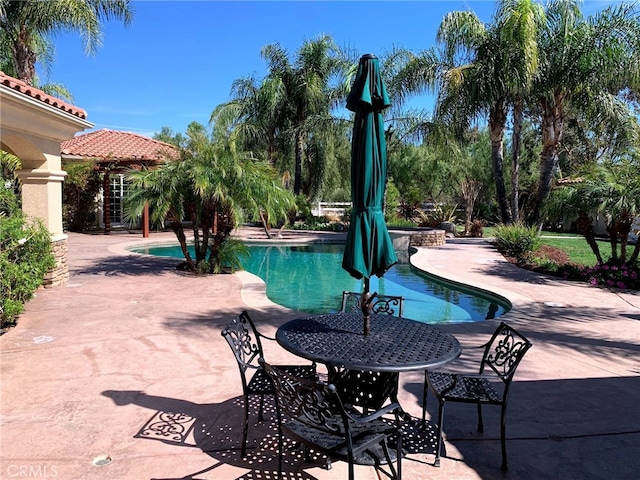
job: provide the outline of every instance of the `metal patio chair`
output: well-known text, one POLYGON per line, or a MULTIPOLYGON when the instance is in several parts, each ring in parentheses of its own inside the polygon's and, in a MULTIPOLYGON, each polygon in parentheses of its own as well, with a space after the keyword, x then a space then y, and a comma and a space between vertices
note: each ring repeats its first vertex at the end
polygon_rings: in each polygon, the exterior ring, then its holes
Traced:
MULTIPOLYGON (((261 339, 274 341, 275 339, 259 332, 256 328, 247 311, 243 311, 224 328, 221 333, 233 351, 241 376, 244 400, 244 420, 241 453, 242 457, 246 457, 246 449, 248 430, 249 404, 250 396, 258 396, 260 400, 258 415, 258 420, 263 421, 264 396, 275 394, 272 384, 263 369, 258 363, 258 358, 264 358, 264 354, 261 339)), ((302 377, 314 380, 318 378, 315 363, 308 365, 281 365, 280 368, 302 377)))
POLYGON ((508 396, 512 380, 517 368, 528 349, 532 346, 530 341, 503 321, 495 331, 489 341, 477 348, 484 348, 484 352, 480 366, 478 375, 457 374, 432 371, 425 372, 425 382, 424 386, 422 420, 424 425, 426 415, 427 395, 429 389, 434 393, 439 402, 437 444, 435 466, 439 466, 441 450, 445 402, 460 402, 477 404, 478 418, 478 432, 483 433, 482 405, 495 405, 501 407, 501 424, 500 428, 502 456, 502 471, 508 471, 505 435, 506 415, 508 396), (501 391, 497 389, 490 383, 490 379, 500 380, 504 383, 501 391))
POLYGON ((373 413, 365 415, 351 409, 344 403, 333 385, 305 379, 268 364, 259 358, 259 362, 271 379, 276 393, 279 461, 278 465, 279 479, 282 475, 283 434, 302 444, 309 449, 324 454, 328 457, 347 461, 349 465, 349 479, 354 480, 354 464, 371 465, 380 470, 382 465, 386 464, 388 471, 383 472, 393 479, 401 480, 402 441, 400 419, 401 410, 398 403, 392 403, 373 413), (396 417, 394 421, 383 416, 392 414, 396 417))

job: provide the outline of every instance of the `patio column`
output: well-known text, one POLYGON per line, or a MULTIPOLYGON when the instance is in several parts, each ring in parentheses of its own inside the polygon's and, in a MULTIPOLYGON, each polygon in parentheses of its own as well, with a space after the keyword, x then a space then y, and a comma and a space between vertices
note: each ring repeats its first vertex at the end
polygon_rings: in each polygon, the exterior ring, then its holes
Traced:
POLYGON ((41 154, 40 158, 29 158, 21 157, 23 167, 33 166, 37 168, 23 168, 15 173, 21 185, 22 211, 29 217, 40 219, 51 234, 51 240, 53 253, 56 260, 56 266, 46 274, 43 282, 45 286, 53 286, 63 284, 68 280, 67 251, 67 235, 63 232, 62 211, 62 184, 67 173, 61 169, 61 162, 59 154, 41 154))
POLYGON ((27 216, 40 219, 50 232, 53 251, 56 258, 56 267, 46 275, 44 282, 45 287, 65 283, 68 277, 66 236, 63 231, 62 214, 62 183, 66 175, 61 166, 60 145, 62 141, 73 137, 76 132, 94 126, 85 120, 86 113, 1 72, 0 77, 0 147, 20 158, 22 169, 15 172, 22 188, 21 197, 23 211, 27 216))
POLYGON ((22 186, 22 211, 30 217, 40 218, 51 234, 54 240, 59 237, 66 237, 63 232, 62 215, 62 183, 67 173, 62 170, 32 169, 17 170, 16 174, 22 186))

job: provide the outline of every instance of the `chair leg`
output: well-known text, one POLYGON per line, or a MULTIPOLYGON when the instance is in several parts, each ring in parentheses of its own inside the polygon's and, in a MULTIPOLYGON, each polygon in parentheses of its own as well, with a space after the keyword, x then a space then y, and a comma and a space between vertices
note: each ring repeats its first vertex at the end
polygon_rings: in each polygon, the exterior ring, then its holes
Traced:
POLYGON ((437 438, 436 456, 434 464, 435 468, 440 466, 440 460, 442 444, 442 439, 444 416, 444 412, 445 400, 440 398, 439 411, 438 430, 437 434, 438 440, 437 438))
POLYGON ((481 403, 477 403, 478 419, 478 425, 477 430, 480 434, 484 432, 483 424, 482 407, 481 403))
MULTIPOLYGON (((381 444, 386 461, 390 472, 388 476, 392 479, 397 479, 397 473, 392 461, 391 460, 391 455, 389 450, 389 446, 387 444, 386 439, 381 441, 381 444)), ((376 461, 375 468, 381 468, 380 463, 376 461)))
POLYGON ((397 480, 401 480, 402 476, 402 458, 403 454, 402 447, 402 435, 400 430, 398 430, 397 441, 397 480))
POLYGON ((350 453, 348 461, 348 464, 349 480, 355 480, 355 475, 354 460, 352 454, 350 453))
POLYGON ((422 411, 422 426, 425 427, 426 423, 427 398, 428 394, 428 382, 427 377, 428 373, 429 372, 425 371, 425 377, 423 387, 422 411))
POLYGON ((243 436, 241 448, 241 457, 246 457, 246 451, 248 431, 249 401, 248 395, 244 395, 244 415, 243 436))
POLYGON ((264 420, 263 416, 264 400, 264 396, 262 393, 260 396, 260 402, 258 415, 258 419, 259 421, 263 421, 264 420))
POLYGON ((501 467, 502 471, 508 471, 507 457, 506 448, 506 439, 505 435, 506 425, 506 405, 502 405, 501 412, 501 443, 502 459, 502 463, 501 467))
POLYGON ((282 430, 280 425, 280 421, 279 420, 278 433, 278 480, 282 478, 283 451, 284 448, 283 443, 283 435, 282 430))

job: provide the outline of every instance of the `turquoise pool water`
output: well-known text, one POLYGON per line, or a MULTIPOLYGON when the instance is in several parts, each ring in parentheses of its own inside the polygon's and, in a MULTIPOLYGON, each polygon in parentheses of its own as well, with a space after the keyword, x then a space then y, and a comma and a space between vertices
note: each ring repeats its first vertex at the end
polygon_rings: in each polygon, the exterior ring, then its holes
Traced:
MULTIPOLYGON (((353 279, 341 267, 344 245, 330 244, 311 244, 300 246, 286 246, 276 245, 264 246, 250 245, 250 257, 243 261, 244 269, 264 279, 267 287, 267 296, 273 302, 302 312, 315 313, 335 312, 341 307, 342 290, 362 291, 362 281, 353 279)), ((394 265, 382 278, 371 277, 370 290, 389 295, 402 295, 405 299, 404 316, 428 323, 450 323, 473 322, 502 315, 507 309, 498 299, 472 291, 463 291, 424 275, 407 263, 394 265)), ((136 247, 135 252, 168 257, 183 258, 179 246, 136 247)))

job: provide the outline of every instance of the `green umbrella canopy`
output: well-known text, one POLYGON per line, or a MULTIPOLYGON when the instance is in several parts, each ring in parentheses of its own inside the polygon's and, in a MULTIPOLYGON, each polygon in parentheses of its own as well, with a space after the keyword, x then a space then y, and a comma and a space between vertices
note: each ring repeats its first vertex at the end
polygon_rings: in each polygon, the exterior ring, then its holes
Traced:
POLYGON ((347 101, 347 108, 355 113, 352 141, 351 160, 351 187, 353 207, 351 220, 344 251, 342 266, 350 275, 357 279, 363 278, 368 279, 372 275, 381 276, 398 260, 384 220, 383 203, 385 189, 387 165, 387 155, 382 110, 391 105, 380 73, 378 59, 372 55, 363 55, 360 60, 356 77, 347 101))

